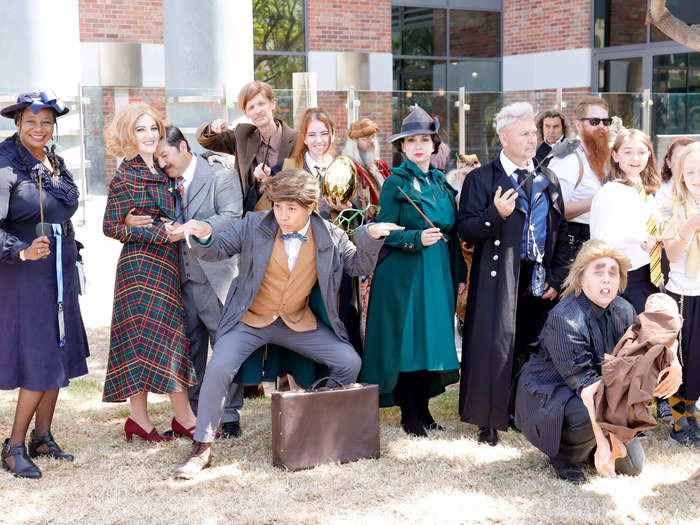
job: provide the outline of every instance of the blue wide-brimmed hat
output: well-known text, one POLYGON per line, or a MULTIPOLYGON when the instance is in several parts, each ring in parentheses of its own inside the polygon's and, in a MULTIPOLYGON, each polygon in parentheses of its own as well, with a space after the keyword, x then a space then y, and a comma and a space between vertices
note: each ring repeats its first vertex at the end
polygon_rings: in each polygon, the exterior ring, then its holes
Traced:
POLYGON ((418 135, 429 135, 436 134, 439 128, 439 121, 435 118, 431 117, 428 113, 417 105, 413 105, 409 114, 402 122, 401 128, 400 132, 387 138, 387 142, 392 142, 406 137, 418 135))
POLYGON ((32 112, 36 115, 41 109, 48 108, 53 109, 57 116, 61 116, 68 113, 69 109, 62 100, 57 97, 53 91, 48 90, 36 91, 23 93, 18 96, 16 103, 5 107, 0 110, 1 115, 8 118, 14 119, 16 111, 29 107, 32 112))

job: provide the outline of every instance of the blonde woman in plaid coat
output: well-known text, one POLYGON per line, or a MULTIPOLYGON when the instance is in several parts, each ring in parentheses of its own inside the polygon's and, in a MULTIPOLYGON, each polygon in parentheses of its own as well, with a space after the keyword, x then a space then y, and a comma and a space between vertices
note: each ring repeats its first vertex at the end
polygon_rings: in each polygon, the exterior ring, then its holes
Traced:
POLYGON ((107 150, 114 156, 124 158, 111 183, 103 225, 105 235, 121 241, 123 246, 117 267, 109 355, 103 400, 109 402, 130 401, 130 416, 123 425, 127 442, 135 434, 148 441, 159 441, 172 439, 158 433, 148 415, 147 396, 149 392, 169 395, 175 414, 171 424, 175 432, 187 435, 197 420, 188 403, 187 388, 196 383, 196 376, 190 360, 179 281, 177 243, 171 241, 164 225, 175 217, 176 184, 158 168, 153 155, 160 139, 164 136, 164 126, 156 110, 146 104, 135 102, 118 113, 105 133, 107 150), (140 215, 150 215, 153 219, 153 226, 129 227, 123 222, 130 210, 140 215))

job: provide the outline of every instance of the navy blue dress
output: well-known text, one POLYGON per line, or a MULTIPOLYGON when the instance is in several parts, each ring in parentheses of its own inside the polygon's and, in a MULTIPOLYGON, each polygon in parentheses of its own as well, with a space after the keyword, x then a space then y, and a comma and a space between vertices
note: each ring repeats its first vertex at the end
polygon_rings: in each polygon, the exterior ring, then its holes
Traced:
POLYGON ((67 386, 70 379, 87 373, 86 358, 89 354, 87 340, 78 304, 78 281, 76 268, 77 250, 73 234, 62 236, 62 263, 64 290, 65 345, 59 347, 59 338, 57 296, 56 237, 49 235, 51 256, 35 261, 20 261, 19 252, 29 246, 35 237, 35 227, 40 221, 38 179, 43 181, 44 222, 65 224, 78 208, 78 192, 70 174, 60 158, 60 179, 54 183, 48 169, 25 149, 15 135, 0 143, 0 389, 8 390, 20 387, 36 391, 52 390, 67 386))

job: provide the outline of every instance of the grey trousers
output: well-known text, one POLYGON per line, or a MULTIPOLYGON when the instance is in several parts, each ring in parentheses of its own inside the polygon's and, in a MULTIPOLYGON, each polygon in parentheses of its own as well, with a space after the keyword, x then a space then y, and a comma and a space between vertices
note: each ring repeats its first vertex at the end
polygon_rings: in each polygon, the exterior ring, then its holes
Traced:
MULTIPOLYGON (((557 455, 549 458, 554 466, 563 466, 571 464, 579 464, 585 462, 594 450, 596 445, 595 438, 587 409, 579 397, 571 397, 565 407, 565 414, 560 449, 557 455)), ((628 454, 623 458, 618 458, 615 463, 615 473, 633 476, 639 475, 642 471, 645 459, 644 451, 639 438, 635 438, 630 442, 625 444, 628 454)))
MULTIPOLYGON (((204 377, 208 358, 210 343, 213 349, 216 342, 216 330, 221 314, 222 306, 214 291, 208 283, 202 284, 189 281, 182 285, 182 293, 187 329, 187 336, 190 342, 191 359, 198 380, 197 384, 189 388, 188 393, 189 402, 194 413, 197 414, 202 381, 204 377)), ((227 392, 222 419, 223 423, 239 421, 239 411, 243 405, 243 386, 232 382, 227 392)))
POLYGON ((294 331, 285 325, 281 318, 277 320, 264 328, 254 328, 240 322, 228 332, 220 336, 215 344, 212 357, 207 367, 200 393, 199 409, 194 437, 195 441, 208 443, 213 441, 225 407, 227 389, 243 362, 258 348, 269 343, 280 345, 326 366, 330 369, 330 376, 343 384, 348 384, 356 381, 361 365, 361 360, 352 345, 339 339, 334 332, 318 320, 316 330, 301 332, 294 331))

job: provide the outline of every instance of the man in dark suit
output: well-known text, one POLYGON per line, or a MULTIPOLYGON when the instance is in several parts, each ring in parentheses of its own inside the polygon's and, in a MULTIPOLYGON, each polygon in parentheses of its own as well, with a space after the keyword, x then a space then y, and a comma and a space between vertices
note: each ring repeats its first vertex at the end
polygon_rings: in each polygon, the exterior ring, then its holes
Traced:
MULTIPOLYGON (((537 117, 536 122, 539 146, 536 151, 535 158, 535 164, 543 159, 551 152, 552 148, 555 144, 564 140, 569 134, 569 128, 565 114, 561 111, 556 109, 552 109, 541 112, 537 117)), ((549 164, 549 159, 543 162, 544 167, 549 164)))
MULTIPOLYGON (((202 157, 191 153, 189 145, 178 127, 168 126, 165 138, 160 141, 155 155, 160 167, 175 181, 177 222, 165 227, 170 231, 191 219, 206 220, 219 230, 224 230, 240 220, 242 215, 242 197, 239 179, 235 170, 225 168, 218 164, 211 166, 202 157)), ((217 327, 230 284, 238 272, 238 256, 218 262, 202 261, 193 254, 183 235, 170 235, 171 241, 179 243, 179 273, 192 362, 198 378, 198 384, 189 389, 189 399, 193 412, 197 413, 201 383, 206 369, 209 345, 214 346, 217 338, 217 327)), ((238 412, 243 403, 243 387, 233 382, 228 391, 221 427, 223 437, 236 437, 240 435, 240 420, 238 412)), ((183 427, 173 420, 173 432, 191 437, 194 430, 183 427)), ((128 214, 126 220, 127 225, 139 225, 134 221, 143 220, 144 216, 135 216, 128 214)))
POLYGON ((296 132, 284 122, 274 117, 276 102, 271 86, 265 82, 253 81, 243 86, 238 97, 238 105, 253 124, 240 123, 230 131, 224 119, 217 119, 209 123, 202 124, 196 132, 197 139, 201 146, 210 150, 235 155, 236 168, 239 173, 244 200, 244 213, 253 210, 260 197, 259 181, 254 174, 256 168, 260 168, 257 172, 270 175, 269 167, 275 165, 291 155, 296 141, 296 132))
POLYGON ((513 411, 513 388, 518 371, 528 357, 565 274, 565 229, 564 208, 559 184, 555 174, 545 167, 533 174, 537 132, 532 107, 528 103, 520 102, 504 107, 495 117, 496 128, 503 148, 498 159, 474 171, 465 180, 461 194, 458 218, 458 232, 463 240, 474 245, 474 251, 463 336, 462 371, 460 390, 460 413, 462 420, 479 426, 479 441, 495 445, 498 439, 497 430, 507 430, 513 411))

